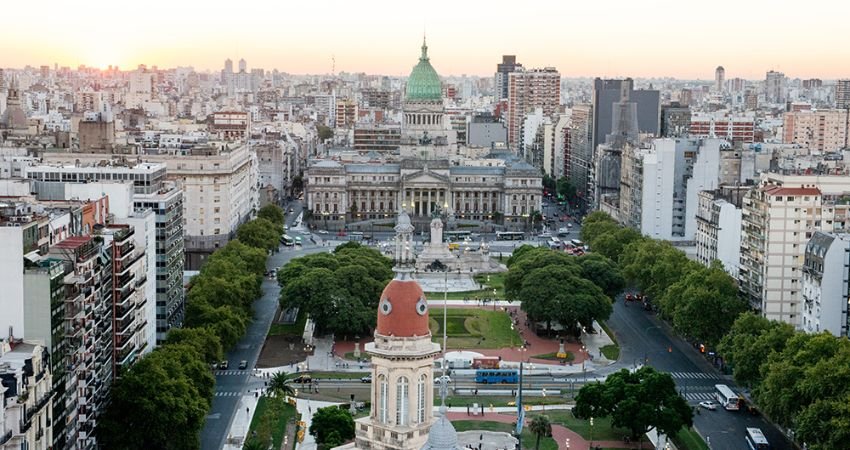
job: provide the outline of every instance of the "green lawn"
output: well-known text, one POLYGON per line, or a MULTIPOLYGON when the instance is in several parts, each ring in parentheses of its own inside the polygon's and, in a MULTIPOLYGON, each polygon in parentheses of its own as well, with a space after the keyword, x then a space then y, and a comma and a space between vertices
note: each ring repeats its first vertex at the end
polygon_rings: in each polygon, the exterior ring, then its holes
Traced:
POLYGON ((268 335, 271 336, 277 335, 302 336, 305 326, 307 318, 307 314, 303 308, 299 311, 298 317, 295 324, 289 325, 280 324, 272 322, 268 335))
MULTIPOLYGON (((575 432, 588 441, 591 437, 591 427, 588 420, 578 419, 573 416, 571 411, 552 411, 545 414, 549 417, 552 423, 558 423, 575 432)), ((623 437, 631 433, 626 429, 612 428, 610 418, 594 418, 594 425, 592 428, 592 436, 593 440, 608 440, 621 441, 623 437)))
MULTIPOLYGON (((460 420, 451 422, 458 432, 474 430, 493 431, 511 433, 516 429, 512 424, 492 421, 469 421, 460 420)), ((524 426, 522 434, 522 448, 530 449, 534 449, 537 441, 537 436, 530 432, 528 426, 524 426)), ((539 450, 558 450, 558 444, 550 437, 541 437, 539 450)))
MULTIPOLYGON (((478 274, 474 276, 474 280, 485 287, 479 290, 456 292, 448 292, 445 298, 453 300, 461 300, 468 297, 473 303, 475 299, 493 298, 493 289, 496 288, 496 298, 502 300, 505 298, 504 289, 504 284, 505 272, 498 272, 500 273, 478 274), (486 281, 489 275, 490 281, 486 281)), ((432 300, 441 300, 444 296, 444 292, 428 292, 427 297, 432 300)))
POLYGON ((613 344, 604 346, 600 349, 605 358, 614 361, 618 359, 620 353, 619 348, 616 344, 613 344))
POLYGON ((617 344, 617 340, 616 336, 611 330, 607 324, 607 323, 600 321, 600 325, 614 343, 615 344, 617 344))
POLYGON ((574 360, 574 354, 571 352, 566 352, 566 358, 557 358, 557 352, 553 352, 551 353, 541 354, 532 356, 532 358, 548 360, 561 361, 570 361, 574 360))
POLYGON ((264 444, 268 444, 270 439, 274 448, 280 448, 282 443, 287 423, 291 420, 297 420, 297 412, 295 407, 289 404, 284 402, 283 398, 275 398, 263 396, 259 400, 250 425, 248 436, 252 436, 256 432, 256 439, 264 444))
MULTIPOLYGON (((517 345, 522 341, 517 332, 511 329, 511 320, 507 313, 500 311, 495 311, 484 309, 451 308, 447 310, 446 323, 449 349, 458 349, 501 348, 517 345)), ((430 318, 430 328, 436 342, 442 343, 442 317, 435 315, 430 318)))
POLYGON ((709 448, 703 439, 695 430, 683 427, 676 435, 671 438, 673 442, 679 450, 708 450, 709 448))

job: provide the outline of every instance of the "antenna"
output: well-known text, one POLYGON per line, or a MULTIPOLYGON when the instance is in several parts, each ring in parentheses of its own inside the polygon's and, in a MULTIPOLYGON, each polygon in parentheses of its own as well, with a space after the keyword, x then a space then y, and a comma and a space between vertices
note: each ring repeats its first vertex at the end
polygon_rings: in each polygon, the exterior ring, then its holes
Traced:
POLYGON ((335 55, 332 55, 332 71, 331 75, 334 76, 335 76, 335 55))

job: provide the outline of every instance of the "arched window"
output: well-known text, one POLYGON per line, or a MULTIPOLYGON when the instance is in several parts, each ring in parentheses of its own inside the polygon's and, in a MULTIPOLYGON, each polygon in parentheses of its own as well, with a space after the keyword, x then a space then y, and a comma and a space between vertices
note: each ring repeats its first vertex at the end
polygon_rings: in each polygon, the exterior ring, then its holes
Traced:
POLYGON ((381 423, 387 423, 388 416, 387 412, 388 392, 388 383, 385 377, 382 374, 378 379, 379 390, 378 397, 378 421, 381 423))
POLYGON ((427 376, 426 374, 422 374, 419 379, 417 387, 417 423, 420 424, 425 422, 425 411, 426 407, 425 404, 427 376))
POLYGON ((400 377, 397 381, 396 413, 396 425, 408 425, 409 384, 407 377, 400 377))

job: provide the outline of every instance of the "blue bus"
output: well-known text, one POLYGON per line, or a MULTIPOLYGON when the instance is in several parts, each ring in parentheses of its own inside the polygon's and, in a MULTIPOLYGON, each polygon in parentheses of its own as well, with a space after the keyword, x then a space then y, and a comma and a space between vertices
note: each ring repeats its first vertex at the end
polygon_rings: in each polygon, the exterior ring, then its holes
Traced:
POLYGON ((518 372, 514 369, 477 369, 475 379, 476 383, 488 384, 511 383, 518 383, 518 372))

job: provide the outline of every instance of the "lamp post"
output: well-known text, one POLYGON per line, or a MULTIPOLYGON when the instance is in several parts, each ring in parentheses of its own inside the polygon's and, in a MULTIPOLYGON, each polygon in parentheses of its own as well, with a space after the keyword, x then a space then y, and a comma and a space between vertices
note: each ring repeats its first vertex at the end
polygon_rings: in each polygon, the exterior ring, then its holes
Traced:
POLYGON ((569 450, 570 448, 570 440, 568 437, 565 442, 566 446, 566 450, 569 450))
POLYGON ((590 426, 590 447, 593 447, 593 432, 594 418, 592 417, 591 416, 589 420, 590 426))

